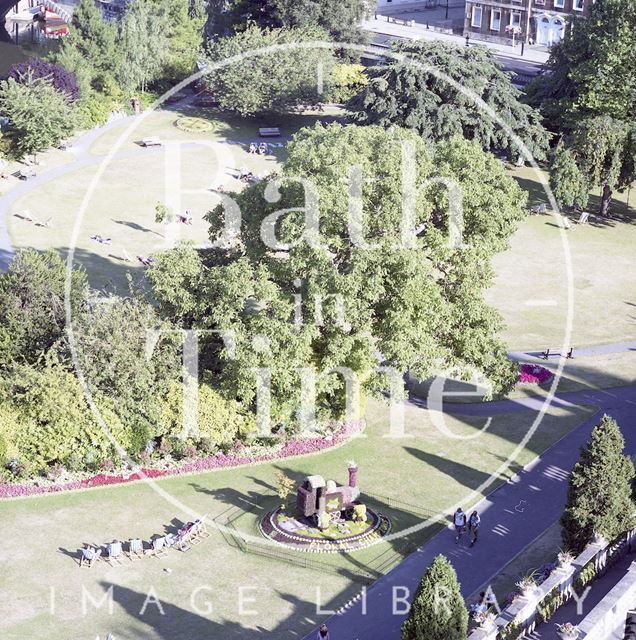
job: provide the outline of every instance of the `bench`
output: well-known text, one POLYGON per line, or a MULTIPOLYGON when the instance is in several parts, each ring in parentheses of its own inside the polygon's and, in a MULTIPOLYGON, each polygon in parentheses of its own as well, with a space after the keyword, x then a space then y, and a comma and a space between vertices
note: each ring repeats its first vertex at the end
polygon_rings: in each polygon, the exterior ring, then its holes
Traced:
POLYGON ((161 146, 162 144, 160 138, 156 137, 151 137, 147 138, 142 139, 142 146, 147 147, 157 146, 161 146))
POLYGON ((259 137, 280 137, 280 132, 278 127, 266 127, 264 128, 259 128, 259 137))

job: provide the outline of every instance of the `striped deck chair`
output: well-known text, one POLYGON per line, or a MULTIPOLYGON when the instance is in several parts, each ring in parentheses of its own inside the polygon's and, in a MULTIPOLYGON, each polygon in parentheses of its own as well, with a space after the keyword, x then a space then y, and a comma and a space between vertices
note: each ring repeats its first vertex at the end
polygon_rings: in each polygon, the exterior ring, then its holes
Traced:
POLYGON ((100 558, 102 551, 101 549, 95 549, 89 547, 81 550, 80 567, 86 566, 90 569, 96 561, 100 558))
POLYGON ((128 558, 132 561, 141 559, 144 555, 143 544, 142 540, 137 538, 138 539, 130 539, 129 544, 128 550, 126 554, 128 558))
POLYGON ((121 564, 122 559, 123 555, 122 543, 118 541, 114 541, 107 545, 107 555, 106 559, 112 566, 116 565, 121 564))
POLYGON ((164 536, 159 538, 156 538, 151 541, 151 548, 145 554, 156 556, 154 557, 162 558, 167 556, 167 553, 165 545, 165 540, 164 536))
POLYGON ((200 543, 204 539, 210 536, 209 532, 207 530, 205 522, 207 515, 206 515, 195 520, 193 528, 193 534, 191 544, 195 545, 200 543))

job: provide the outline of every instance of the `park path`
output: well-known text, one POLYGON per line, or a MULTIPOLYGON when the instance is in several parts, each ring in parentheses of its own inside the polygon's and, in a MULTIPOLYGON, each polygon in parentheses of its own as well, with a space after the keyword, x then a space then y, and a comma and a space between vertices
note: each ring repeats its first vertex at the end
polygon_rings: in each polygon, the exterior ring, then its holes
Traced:
MULTIPOLYGON (((597 405, 599 411, 519 472, 504 485, 474 506, 481 514, 482 522, 480 542, 470 549, 466 539, 455 545, 454 534, 448 529, 444 529, 369 588, 366 597, 366 611, 361 599, 326 620, 333 640, 399 640, 404 604, 399 598, 408 595, 410 600, 424 572, 437 555, 442 554, 449 558, 455 568, 465 597, 469 596, 491 581, 502 569, 560 518, 566 501, 569 474, 579 455, 579 449, 586 444, 593 428, 603 413, 613 416, 622 426, 628 454, 636 454, 636 429, 629 428, 636 414, 636 386, 626 386, 608 390, 586 390, 561 394, 554 400, 561 406, 597 405)), ((457 414, 486 416, 517 411, 537 410, 542 401, 536 397, 472 405, 451 405, 449 411, 457 414)), ((307 640, 314 640, 316 631, 306 636, 307 640)))
MULTIPOLYGON (((144 117, 142 113, 140 116, 128 116, 115 119, 101 127, 97 127, 83 134, 72 142, 72 146, 66 151, 74 156, 73 161, 42 172, 38 171, 36 177, 20 182, 0 197, 0 270, 6 270, 15 255, 15 251, 8 232, 8 216, 11 206, 20 198, 47 183, 69 174, 93 166, 99 165, 108 158, 108 154, 93 154, 90 150, 92 144, 108 130, 131 123, 134 119, 144 117)), ((110 161, 115 161, 137 157, 142 157, 150 154, 163 152, 163 147, 151 147, 147 148, 141 147, 120 151, 113 155, 110 161)), ((217 139, 219 143, 247 145, 254 139, 228 139, 221 136, 217 139)), ((196 142, 182 144, 182 149, 190 149, 198 146, 196 142)), ((34 212, 36 219, 46 219, 46 215, 34 212)), ((283 136, 275 142, 286 142, 290 139, 283 136)), ((188 107, 190 98, 186 98, 181 105, 188 107)), ((172 105, 170 110, 174 110, 177 105, 172 105)), ((230 167, 224 167, 226 171, 230 167)))

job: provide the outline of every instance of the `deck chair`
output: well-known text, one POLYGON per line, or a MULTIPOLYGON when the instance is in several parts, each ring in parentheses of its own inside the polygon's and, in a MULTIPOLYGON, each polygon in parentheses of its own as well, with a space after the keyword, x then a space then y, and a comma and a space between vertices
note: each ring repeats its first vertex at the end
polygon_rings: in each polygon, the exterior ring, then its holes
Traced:
POLYGON ((133 259, 128 252, 124 249, 122 249, 122 254, 121 259, 127 262, 131 262, 135 261, 133 259))
POLYGON ((102 551, 101 549, 96 549, 89 548, 81 550, 82 554, 80 561, 80 567, 86 566, 91 568, 96 561, 100 558, 102 551))
POLYGON ((165 546, 165 540, 164 536, 159 538, 156 538, 151 541, 151 549, 147 553, 150 555, 161 558, 166 557, 167 554, 165 546))
POLYGON ((203 517, 196 519, 194 525, 193 537, 191 543, 195 545, 201 542, 205 538, 209 537, 210 535, 206 528, 205 519, 208 516, 203 516, 203 517))
POLYGON ((51 224, 52 218, 53 217, 50 217, 43 221, 35 221, 36 226, 47 228, 49 228, 51 224))
POLYGON ((112 567, 117 564, 121 564, 123 554, 122 545, 120 541, 114 541, 107 546, 107 555, 106 559, 112 567))
POLYGON ((130 539, 129 544, 129 548, 126 554, 128 558, 132 561, 141 559, 144 555, 143 544, 142 540, 137 538, 138 539, 130 539))
POLYGON ((588 222, 589 216, 589 212, 583 211, 582 211, 578 220, 577 219, 577 224, 585 224, 588 222))
POLYGON ((25 209, 20 215, 26 220, 32 222, 34 222, 34 218, 32 213, 29 209, 25 209))

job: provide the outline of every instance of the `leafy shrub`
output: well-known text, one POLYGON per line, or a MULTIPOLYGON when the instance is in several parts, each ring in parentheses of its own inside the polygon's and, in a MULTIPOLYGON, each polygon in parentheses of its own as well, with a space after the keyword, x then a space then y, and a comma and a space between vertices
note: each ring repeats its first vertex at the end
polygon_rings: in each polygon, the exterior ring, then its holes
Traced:
POLYGON ((368 78, 364 72, 364 67, 359 64, 335 64, 332 70, 331 85, 328 95, 329 99, 333 102, 342 103, 346 103, 363 90, 368 83, 368 78))
POLYGON ((173 384, 164 400, 161 412, 161 423, 157 430, 159 435, 164 435, 176 438, 186 435, 199 437, 199 443, 203 439, 210 439, 204 443, 205 451, 212 451, 212 446, 218 448, 227 443, 231 444, 248 433, 251 429, 250 423, 239 411, 238 403, 227 400, 208 384, 199 385, 198 434, 184 434, 183 405, 183 391, 181 385, 173 384))
POLYGON ((100 126, 106 123, 113 109, 113 102, 112 98, 93 92, 89 96, 85 98, 80 102, 78 111, 79 125, 84 128, 92 128, 96 126, 100 126))

